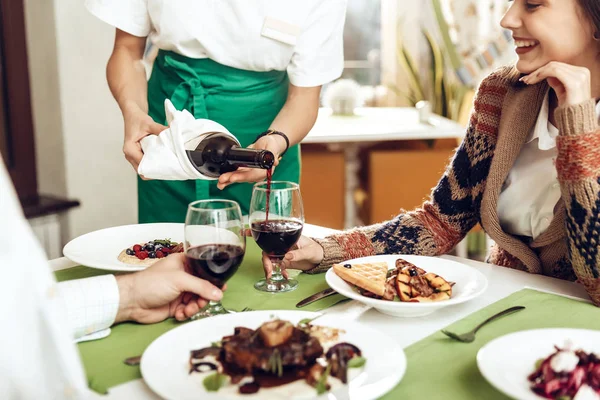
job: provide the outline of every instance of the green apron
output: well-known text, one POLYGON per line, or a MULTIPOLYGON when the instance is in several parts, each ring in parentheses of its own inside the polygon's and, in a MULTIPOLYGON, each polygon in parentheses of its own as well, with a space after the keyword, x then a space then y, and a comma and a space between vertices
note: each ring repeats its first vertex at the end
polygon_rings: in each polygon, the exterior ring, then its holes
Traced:
MULTIPOLYGON (((164 100, 169 98, 177 109, 187 109, 197 118, 206 118, 220 123, 236 136, 243 147, 252 144, 259 133, 267 130, 286 101, 288 89, 288 80, 286 71, 254 72, 225 66, 208 59, 193 59, 171 52, 161 50, 156 58, 148 85, 149 115, 157 122, 166 124, 164 100)), ((183 181, 138 180, 139 223, 160 222, 184 222, 188 204, 193 201, 201 199, 218 198, 235 200, 240 204, 243 214, 248 214, 253 183, 239 183, 230 185, 223 191, 216 187, 216 181, 195 180, 183 181)), ((275 171, 273 179, 300 182, 300 150, 297 144, 288 150, 275 171)))

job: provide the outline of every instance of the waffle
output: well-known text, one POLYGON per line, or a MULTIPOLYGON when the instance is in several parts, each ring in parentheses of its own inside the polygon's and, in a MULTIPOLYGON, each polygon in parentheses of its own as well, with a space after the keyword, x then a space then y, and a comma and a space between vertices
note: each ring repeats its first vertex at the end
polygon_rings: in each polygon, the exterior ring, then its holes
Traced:
POLYGON ((333 269, 338 276, 344 280, 363 289, 382 297, 385 291, 386 277, 388 269, 388 265, 387 262, 376 262, 378 263, 346 264, 334 264, 333 269))

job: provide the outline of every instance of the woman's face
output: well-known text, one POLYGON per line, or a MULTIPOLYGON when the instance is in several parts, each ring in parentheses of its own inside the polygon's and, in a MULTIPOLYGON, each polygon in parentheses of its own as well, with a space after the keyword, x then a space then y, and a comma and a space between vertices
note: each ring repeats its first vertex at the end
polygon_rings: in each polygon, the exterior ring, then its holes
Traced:
POLYGON ((512 31, 517 53, 519 58, 516 67, 522 74, 528 74, 552 61, 556 61, 569 64, 589 67, 595 60, 600 50, 599 43, 594 38, 594 29, 592 24, 584 15, 577 0, 514 0, 501 21, 501 26, 512 31))

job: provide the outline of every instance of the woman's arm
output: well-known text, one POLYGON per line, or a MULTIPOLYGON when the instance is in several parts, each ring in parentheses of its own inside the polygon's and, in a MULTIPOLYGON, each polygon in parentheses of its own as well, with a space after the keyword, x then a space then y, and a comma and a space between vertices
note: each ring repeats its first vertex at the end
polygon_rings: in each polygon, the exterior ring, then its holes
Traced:
POLYGON ((143 155, 139 141, 144 137, 150 134, 158 134, 167 127, 154 122, 148 114, 147 89, 146 73, 142 60, 146 42, 146 37, 138 37, 117 29, 116 31, 114 47, 107 66, 107 78, 110 89, 122 112, 125 126, 125 133, 123 151, 126 158, 136 171, 143 155))
MULTIPOLYGON (((313 127, 318 114, 321 86, 311 87, 300 87, 289 83, 288 95, 284 105, 274 120, 271 124, 269 129, 282 132, 288 137, 290 147, 301 142, 313 127)), ((220 176, 218 186, 221 190, 231 183, 240 182, 252 182, 264 180, 266 177, 266 171, 257 169, 240 169, 220 176)), ((263 137, 249 147, 268 150, 274 153, 277 159, 286 149, 286 141, 281 135, 268 135, 263 137)))
MULTIPOLYGON (((349 259, 378 254, 401 254, 438 255, 450 251, 472 228, 480 219, 480 204, 497 138, 497 127, 501 108, 508 86, 508 78, 511 68, 498 70, 482 82, 476 97, 466 136, 436 187, 432 191, 430 199, 419 208, 409 212, 404 212, 389 221, 348 231, 322 239, 313 239, 302 237, 295 249, 286 254, 282 267, 305 270, 310 273, 323 272, 333 264, 349 259)), ((263 258, 266 275, 270 274, 271 266, 269 260, 263 258)))
POLYGON ((557 139, 558 156, 555 162, 562 195, 567 210, 566 227, 571 265, 575 273, 595 304, 600 306, 600 152, 600 130, 596 113, 596 104, 591 91, 591 74, 587 68, 552 61, 522 79, 526 84, 535 84, 545 79, 557 95, 558 105, 554 115, 560 133, 557 139))

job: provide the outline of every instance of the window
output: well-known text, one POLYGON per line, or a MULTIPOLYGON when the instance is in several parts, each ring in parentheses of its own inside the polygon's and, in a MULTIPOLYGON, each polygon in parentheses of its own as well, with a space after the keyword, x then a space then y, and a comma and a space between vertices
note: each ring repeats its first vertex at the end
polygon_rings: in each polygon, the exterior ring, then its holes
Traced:
POLYGON ((344 33, 344 48, 345 68, 342 78, 352 79, 363 85, 376 86, 381 83, 381 4, 381 0, 348 0, 346 19, 344 33))

